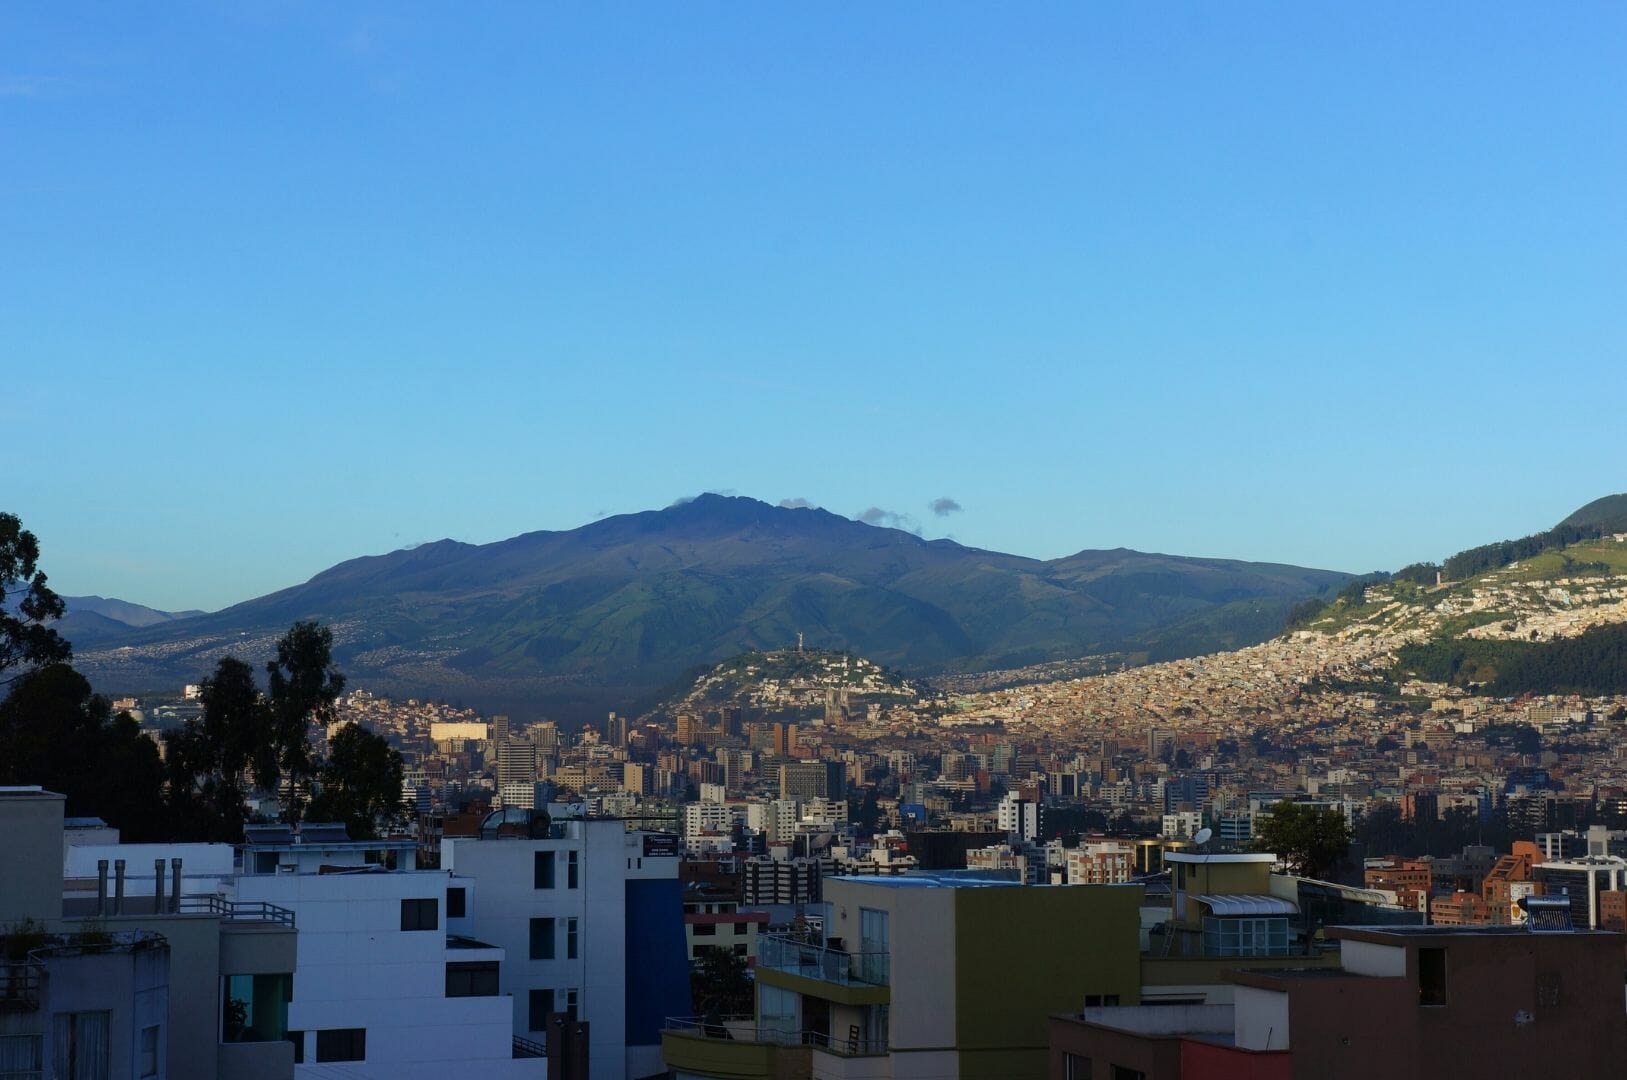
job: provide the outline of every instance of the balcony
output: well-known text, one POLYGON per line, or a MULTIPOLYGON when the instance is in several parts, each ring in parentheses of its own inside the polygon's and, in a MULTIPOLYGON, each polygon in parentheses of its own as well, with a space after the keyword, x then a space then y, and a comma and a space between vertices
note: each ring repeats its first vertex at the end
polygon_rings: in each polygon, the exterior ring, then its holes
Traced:
POLYGON ((799 1031, 758 1025, 751 1016, 708 1019, 690 1017, 667 1019, 662 1035, 663 1060, 669 1069, 718 1080, 769 1080, 786 1074, 834 1079, 890 1075, 886 1047, 810 1031, 799 1031))
POLYGON ((765 968, 775 971, 842 986, 887 987, 890 983, 890 956, 886 951, 849 952, 821 944, 802 941, 789 934, 766 934, 759 937, 758 970, 765 968))

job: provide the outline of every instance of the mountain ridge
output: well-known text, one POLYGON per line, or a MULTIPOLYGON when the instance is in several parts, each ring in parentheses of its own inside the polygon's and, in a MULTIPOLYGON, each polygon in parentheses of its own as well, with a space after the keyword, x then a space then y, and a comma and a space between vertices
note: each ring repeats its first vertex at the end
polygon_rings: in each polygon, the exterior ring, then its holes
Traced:
POLYGON ((178 622, 126 630, 99 626, 75 646, 80 664, 101 688, 129 692, 198 679, 227 651, 255 660, 296 619, 316 618, 334 626, 337 658, 356 684, 400 694, 500 701, 593 698, 664 684, 683 670, 752 649, 784 647, 803 631, 811 647, 852 649, 910 674, 1011 667, 1113 651, 1137 660, 1245 644, 1271 636, 1294 601, 1348 580, 1346 573, 1274 564, 1089 548, 1053 561, 1002 553, 854 521, 816 508, 781 508, 743 497, 707 495, 665 508, 606 518, 571 530, 530 532, 481 546, 446 540, 339 563, 294 586, 178 622))

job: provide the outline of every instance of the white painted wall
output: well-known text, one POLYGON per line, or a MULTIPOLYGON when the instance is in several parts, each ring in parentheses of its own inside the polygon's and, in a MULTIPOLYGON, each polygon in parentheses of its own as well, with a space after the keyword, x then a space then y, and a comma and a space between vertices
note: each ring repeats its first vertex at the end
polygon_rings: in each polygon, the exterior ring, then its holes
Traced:
POLYGON ((512 1078, 544 1076, 541 1059, 512 1059, 512 1007, 507 997, 445 997, 445 967, 448 962, 494 958, 500 954, 446 948, 445 900, 448 875, 437 870, 369 873, 248 875, 235 880, 236 899, 268 902, 294 911, 298 931, 294 997, 289 1009, 289 1029, 306 1032, 304 1063, 295 1067, 296 1076, 429 1080, 454 1075, 512 1078), (317 1063, 315 1031, 336 1028, 366 1028, 366 1061, 347 1063, 317 1063), (434 897, 438 902, 437 930, 401 931, 401 900, 434 897))
POLYGON ((627 832, 622 822, 614 820, 564 821, 566 837, 550 840, 450 838, 443 840, 442 866, 476 882, 481 901, 462 931, 505 949, 501 988, 509 998, 515 1033, 541 1041, 545 1034, 529 1029, 529 1001, 531 989, 555 990, 555 1009, 565 1009, 567 989, 578 991, 578 1016, 589 1023, 592 1080, 626 1080, 662 1071, 658 1045, 631 1049, 626 1042, 626 880, 676 877, 676 858, 643 858, 641 834, 627 832), (555 960, 530 959, 530 919, 554 917, 556 929, 555 960), (555 852, 555 888, 534 888, 534 859, 538 851, 555 852), (578 920, 578 956, 567 957, 566 919, 578 920), (578 852, 579 888, 568 888, 568 854, 578 852))
POLYGON ((1251 1050, 1281 1050, 1290 1048, 1289 1015, 1289 998, 1288 993, 1238 985, 1235 991, 1234 1007, 1235 1029, 1235 1046, 1251 1050))
POLYGON ((1406 950, 1402 947, 1352 940, 1342 940, 1340 944, 1341 967, 1352 974, 1381 977, 1400 977, 1406 975, 1406 950))

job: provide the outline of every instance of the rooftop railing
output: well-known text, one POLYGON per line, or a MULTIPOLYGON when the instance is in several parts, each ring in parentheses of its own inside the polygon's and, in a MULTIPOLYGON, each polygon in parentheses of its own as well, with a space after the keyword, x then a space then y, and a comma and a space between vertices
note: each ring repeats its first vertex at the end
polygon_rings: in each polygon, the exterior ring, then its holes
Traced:
POLYGON ((862 985, 887 986, 890 982, 890 957, 886 951, 847 952, 824 944, 807 942, 788 934, 763 934, 758 940, 758 965, 774 970, 842 985, 862 985))
POLYGON ((828 1033, 757 1023, 753 1015, 721 1017, 668 1017, 664 1026, 666 1031, 690 1037, 747 1043, 764 1043, 781 1046, 808 1046, 842 1056, 875 1056, 888 1054, 888 1049, 884 1042, 875 1042, 854 1036, 832 1036, 828 1033))
POLYGON ((253 921, 274 923, 291 929, 295 927, 295 912, 263 901, 237 901, 213 894, 182 897, 179 906, 181 913, 208 914, 232 921, 253 921))

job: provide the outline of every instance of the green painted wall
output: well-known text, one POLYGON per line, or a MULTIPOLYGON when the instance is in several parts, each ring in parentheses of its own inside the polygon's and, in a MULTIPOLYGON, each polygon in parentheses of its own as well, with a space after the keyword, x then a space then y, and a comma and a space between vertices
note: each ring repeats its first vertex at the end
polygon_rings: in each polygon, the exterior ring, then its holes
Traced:
POLYGON ((1037 1078, 1047 1075, 1048 1016, 1080 1010, 1087 994, 1117 995, 1121 1005, 1140 1003, 1139 909, 1145 892, 1140 886, 1118 886, 1047 886, 956 889, 955 928, 956 1047, 961 1051, 961 1076, 967 1080, 1037 1078))

